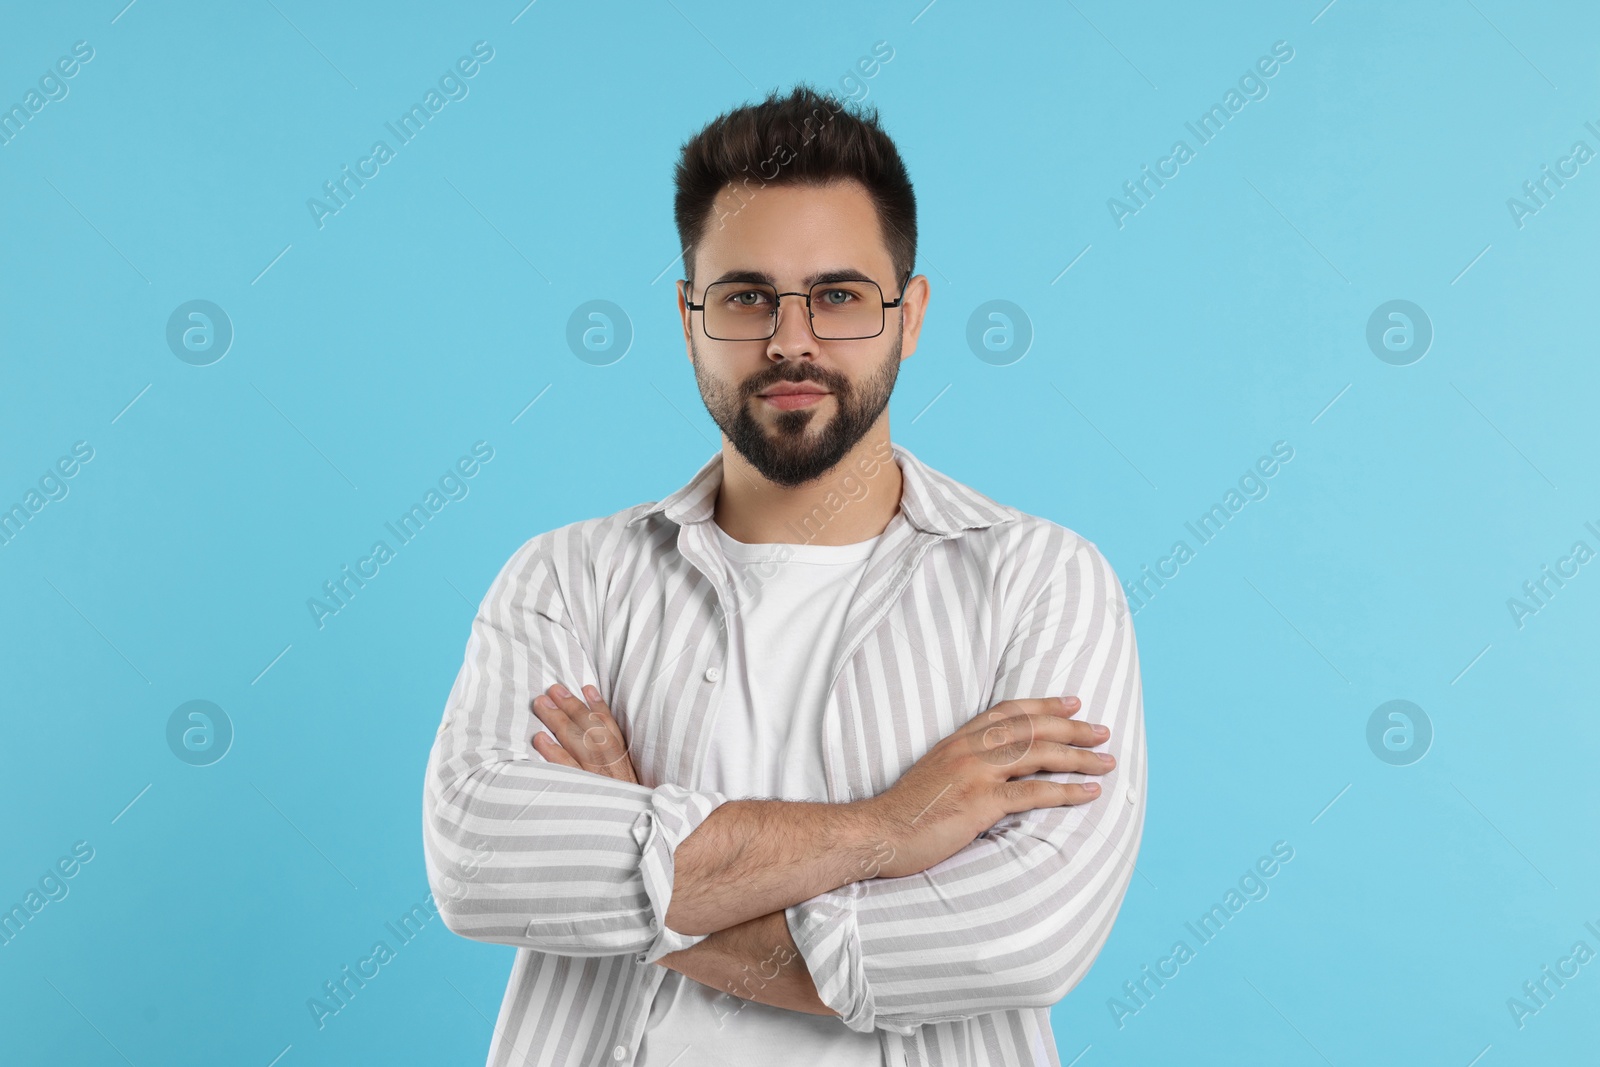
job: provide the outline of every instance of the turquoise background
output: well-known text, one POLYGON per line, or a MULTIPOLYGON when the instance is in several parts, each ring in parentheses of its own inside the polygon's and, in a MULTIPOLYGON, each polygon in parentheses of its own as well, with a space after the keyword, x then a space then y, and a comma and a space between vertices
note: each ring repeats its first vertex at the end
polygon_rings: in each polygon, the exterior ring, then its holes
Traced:
POLYGON ((1581 140, 1600 151, 1600 12, 1592 5, 1471 2, 985 5, 952 1, 753 9, 733 3, 218 4, 7 4, 0 36, 0 107, 16 103, 81 39, 95 54, 0 152, 0 508, 10 508, 81 440, 94 455, 0 552, 1 906, 9 909, 81 840, 94 856, 0 953, 0 1060, 22 1064, 480 1064, 513 951, 459 939, 434 920, 319 1031, 305 1003, 427 894, 419 832, 423 768, 479 597, 510 552, 534 533, 659 497, 682 484, 716 446, 678 336, 670 173, 681 141, 719 112, 803 79, 878 106, 915 179, 932 308, 892 402, 893 437, 938 470, 1093 539, 1130 583, 1185 538, 1195 554, 1136 614, 1152 766, 1141 861, 1110 943, 1053 1017, 1064 1064, 1547 1064, 1592 1061, 1600 1034, 1600 959, 1592 959, 1519 1027, 1506 1002, 1582 942, 1600 953, 1594 671, 1600 564, 1587 563, 1519 627, 1506 603, 1600 527, 1594 431, 1600 163, 1592 160, 1519 226, 1506 203, 1581 140), (479 40, 494 58, 321 229, 305 206, 479 40), (306 606, 480 440, 494 453, 454 499, 320 630, 306 606), (196 298, 221 306, 235 333, 221 361, 191 366, 165 340, 173 310, 196 298), (1368 317, 1391 299, 1420 305, 1434 334, 1421 360, 1393 366, 1367 345, 1368 317), (168 744, 175 708, 212 701, 234 733, 224 759, 193 767, 168 744), (1208 545, 1184 530, 1280 440, 1294 455, 1208 545), (1208 145, 1185 130, 1281 40, 1294 54, 1208 145), (1279 841, 1294 854, 1208 945, 1186 930, 1279 841), (1028 351, 979 358, 966 339, 972 314, 993 299, 1015 303, 1033 331, 1028 351), (568 318, 593 299, 620 306, 632 340, 621 357, 569 348, 568 318), (1420 707, 1433 738, 1387 763, 1367 740, 1374 709, 1394 699, 1420 707), (1196 155, 1120 229, 1106 203, 1182 137, 1196 155), (1118 1026, 1111 1001, 1182 939, 1195 956, 1118 1026), (881 40, 893 59, 845 82, 881 40))

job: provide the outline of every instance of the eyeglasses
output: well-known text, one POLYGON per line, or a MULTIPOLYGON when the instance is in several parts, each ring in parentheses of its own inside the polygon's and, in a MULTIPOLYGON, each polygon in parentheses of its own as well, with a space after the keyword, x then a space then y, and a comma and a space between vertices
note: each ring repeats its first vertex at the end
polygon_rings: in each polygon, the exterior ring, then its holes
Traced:
MULTIPOLYGON (((912 271, 907 272, 901 286, 901 296, 892 302, 884 301, 881 288, 872 280, 848 280, 816 283, 808 292, 778 292, 775 287, 763 283, 739 281, 715 282, 706 287, 703 303, 686 302, 689 311, 702 311, 704 331, 710 339, 738 341, 771 339, 775 334, 781 297, 795 295, 805 298, 812 331, 819 340, 866 339, 882 334, 885 322, 885 309, 901 307, 912 271)), ((693 287, 686 281, 686 294, 693 287)))

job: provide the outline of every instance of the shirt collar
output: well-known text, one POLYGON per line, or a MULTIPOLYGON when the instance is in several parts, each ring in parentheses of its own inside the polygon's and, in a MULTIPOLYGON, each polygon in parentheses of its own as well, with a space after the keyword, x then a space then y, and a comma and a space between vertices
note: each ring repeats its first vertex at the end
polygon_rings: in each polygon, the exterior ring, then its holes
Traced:
MULTIPOLYGON (((945 537, 957 536, 969 529, 980 529, 1017 519, 1019 513, 924 464, 902 446, 891 442, 892 453, 902 475, 902 496, 899 507, 911 525, 925 532, 945 537)), ((723 476, 723 458, 720 450, 707 460, 687 484, 628 520, 629 527, 657 514, 681 526, 710 520, 723 476)))

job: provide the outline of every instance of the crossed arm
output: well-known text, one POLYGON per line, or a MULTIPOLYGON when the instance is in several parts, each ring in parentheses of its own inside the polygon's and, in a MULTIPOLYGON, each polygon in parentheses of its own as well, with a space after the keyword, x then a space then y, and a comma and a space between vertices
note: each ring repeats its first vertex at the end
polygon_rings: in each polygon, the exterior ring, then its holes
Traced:
MULTIPOLYGON (((1039 572, 1049 575, 1018 619, 997 670, 993 700, 1076 692, 1093 719, 1108 724, 1117 771, 1092 803, 1014 811, 938 863, 904 873, 884 868, 872 826, 837 822, 852 806, 734 799, 714 791, 644 785, 562 763, 533 716, 532 696, 554 680, 597 680, 586 646, 561 596, 545 534, 508 561, 482 604, 429 764, 423 824, 430 879, 447 925, 462 936, 571 956, 634 955, 748 999, 815 1014, 838 1014, 851 1029, 911 1033, 920 1025, 1018 1007, 1049 1007, 1083 977, 1107 936, 1133 870, 1143 818, 1145 753, 1137 654, 1116 578, 1093 545, 1065 534, 1039 572)), ((1042 771, 1023 776, 1067 784, 1065 773, 1042 771)))
POLYGON ((839 1015, 819 999, 811 974, 790 933, 784 911, 779 910, 719 931, 692 947, 667 955, 656 962, 704 985, 727 992, 742 999, 809 1014, 839 1015))
MULTIPOLYGON (((789 904, 878 873, 870 815, 862 805, 732 801, 720 806, 675 851, 675 882, 666 924, 684 933, 708 933, 699 943, 664 955, 654 962, 700 983, 762 1004, 813 1014, 838 1015, 818 997, 813 979, 788 927, 785 910, 789 904), (718 928, 727 916, 764 909, 765 913, 718 928)), ((534 749, 551 762, 626 782, 639 782, 621 730, 595 686, 584 685, 582 700, 557 682, 533 702, 534 713, 549 731, 533 734, 534 749)))

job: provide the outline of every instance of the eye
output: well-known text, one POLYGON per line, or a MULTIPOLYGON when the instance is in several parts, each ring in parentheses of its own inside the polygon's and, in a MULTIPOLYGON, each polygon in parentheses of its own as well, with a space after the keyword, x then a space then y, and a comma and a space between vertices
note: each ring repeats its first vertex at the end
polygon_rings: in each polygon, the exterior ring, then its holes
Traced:
POLYGON ((840 306, 857 298, 857 294, 847 289, 831 288, 823 291, 819 294, 823 303, 833 306, 840 306))
POLYGON ((769 299, 769 294, 759 289, 748 289, 731 293, 728 297, 728 302, 742 308, 753 308, 758 307, 769 299))

